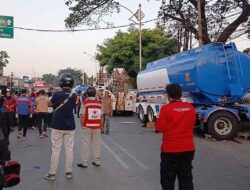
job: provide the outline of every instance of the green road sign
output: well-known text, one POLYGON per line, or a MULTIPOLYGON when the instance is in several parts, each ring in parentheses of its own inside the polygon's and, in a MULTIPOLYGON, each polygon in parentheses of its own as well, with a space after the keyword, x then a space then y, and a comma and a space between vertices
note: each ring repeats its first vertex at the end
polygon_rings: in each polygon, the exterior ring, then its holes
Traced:
POLYGON ((14 36, 14 32, 13 28, 14 24, 14 18, 11 16, 0 16, 0 38, 13 38, 14 36))

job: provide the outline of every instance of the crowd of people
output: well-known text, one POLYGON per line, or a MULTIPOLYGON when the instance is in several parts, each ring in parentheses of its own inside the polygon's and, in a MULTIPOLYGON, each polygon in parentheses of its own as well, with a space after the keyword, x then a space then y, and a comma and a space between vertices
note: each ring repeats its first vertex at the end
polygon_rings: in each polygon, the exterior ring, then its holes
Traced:
POLYGON ((46 132, 51 123, 52 116, 50 100, 52 93, 47 93, 43 90, 36 92, 28 93, 27 89, 21 89, 20 94, 16 94, 7 89, 2 89, 0 101, 0 105, 2 128, 5 138, 9 144, 9 136, 11 131, 13 131, 16 126, 18 129, 17 138, 27 139, 27 130, 29 127, 34 129, 38 128, 39 133, 39 137, 46 137, 48 136, 46 132))
MULTIPOLYGON (((70 179, 72 175, 73 147, 74 145, 75 121, 74 112, 79 119, 82 130, 82 139, 81 160, 82 162, 77 164, 78 167, 86 168, 89 155, 89 147, 91 143, 93 146, 93 165, 100 166, 100 155, 101 153, 100 138, 101 133, 109 134, 109 119, 112 115, 112 100, 107 92, 104 97, 98 96, 94 87, 89 87, 86 93, 80 92, 73 92, 72 89, 74 82, 72 75, 65 73, 59 79, 62 90, 54 93, 44 91, 34 92, 29 93, 26 89, 22 89, 19 94, 11 92, 9 89, 2 89, 1 93, 0 102, 1 126, 0 131, 2 132, 3 140, 6 146, 4 150, 8 150, 8 146, 10 142, 9 137, 11 132, 17 129, 17 133, 16 137, 23 140, 27 140, 27 128, 38 129, 38 138, 44 138, 49 136, 46 130, 51 129, 52 152, 49 173, 45 175, 45 178, 49 180, 54 180, 58 165, 62 142, 64 141, 66 156, 66 178, 70 179), (104 104, 99 100, 102 99, 104 104)), ((10 156, 2 159, 3 161, 10 160, 10 156)))
MULTIPOLYGON (((59 162, 62 145, 64 143, 65 155, 65 177, 70 180, 73 176, 73 170, 72 170, 75 133, 76 126, 73 109, 80 120, 82 145, 80 149, 80 162, 76 163, 79 168, 88 168, 90 147, 92 145, 92 165, 99 168, 101 164, 101 133, 109 134, 110 118, 113 112, 112 105, 112 101, 108 91, 105 92, 103 97, 98 96, 95 87, 89 87, 85 93, 76 93, 72 91, 74 80, 73 76, 67 73, 63 73, 59 79, 61 90, 52 94, 41 90, 37 93, 28 94, 26 89, 22 90, 19 96, 10 92, 9 90, 3 91, 0 100, 0 160, 3 165, 7 163, 6 161, 10 160, 10 153, 8 149, 9 139, 9 135, 17 124, 18 130, 17 138, 27 139, 27 127, 38 128, 38 132, 40 138, 48 137, 47 129, 51 127, 51 135, 52 149, 49 170, 49 172, 45 174, 44 178, 51 181, 56 180, 56 175, 59 162)), ((181 87, 177 84, 171 84, 166 87, 169 104, 162 107, 159 117, 156 122, 156 131, 163 133, 161 152, 161 184, 163 190, 174 190, 176 176, 179 181, 179 189, 186 190, 193 190, 192 173, 192 161, 194 157, 195 149, 193 134, 193 130, 195 123, 196 113, 192 105, 181 101, 182 92, 181 87)), ((2 185, 0 173, 0 190, 2 185)))

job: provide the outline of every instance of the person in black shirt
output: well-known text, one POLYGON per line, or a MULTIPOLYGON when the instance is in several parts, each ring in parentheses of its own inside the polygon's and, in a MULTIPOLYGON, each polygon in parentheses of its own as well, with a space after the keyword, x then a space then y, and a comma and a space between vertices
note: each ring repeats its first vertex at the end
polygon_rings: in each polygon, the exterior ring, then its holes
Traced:
POLYGON ((54 113, 53 113, 51 126, 52 130, 51 132, 52 150, 51 161, 49 173, 45 174, 45 179, 52 181, 56 179, 56 173, 59 161, 60 153, 61 149, 62 141, 64 141, 65 153, 66 157, 65 162, 66 160, 65 170, 66 174, 66 178, 69 179, 73 177, 72 173, 73 155, 74 138, 75 128, 75 123, 74 119, 73 110, 76 100, 76 94, 71 92, 74 82, 73 76, 67 73, 63 73, 59 78, 60 86, 62 90, 53 94, 51 101, 52 105, 54 109, 54 113))

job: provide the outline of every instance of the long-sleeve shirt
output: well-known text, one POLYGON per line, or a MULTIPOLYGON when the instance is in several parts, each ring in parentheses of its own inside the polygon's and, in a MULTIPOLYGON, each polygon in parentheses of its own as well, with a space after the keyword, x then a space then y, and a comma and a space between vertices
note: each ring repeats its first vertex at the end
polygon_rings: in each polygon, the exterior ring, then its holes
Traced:
POLYGON ((16 105, 17 110, 16 110, 19 115, 30 115, 28 114, 32 113, 32 103, 30 98, 24 95, 21 95, 17 100, 17 107, 16 105))
POLYGON ((16 104, 16 99, 12 97, 8 98, 6 98, 3 104, 4 110, 6 112, 15 112, 16 104))
POLYGON ((162 152, 170 152, 174 153, 190 151, 194 151, 195 148, 193 135, 193 131, 195 124, 196 116, 196 112, 192 105, 185 102, 177 101, 166 105, 161 108, 160 115, 156 122, 156 131, 163 133, 161 149, 162 152))

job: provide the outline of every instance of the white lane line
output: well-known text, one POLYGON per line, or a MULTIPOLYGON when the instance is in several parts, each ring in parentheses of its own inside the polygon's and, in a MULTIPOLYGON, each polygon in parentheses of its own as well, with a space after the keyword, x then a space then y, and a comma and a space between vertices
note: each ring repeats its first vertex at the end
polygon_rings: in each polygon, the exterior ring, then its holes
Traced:
POLYGON ((133 124, 137 122, 135 122, 120 122, 120 124, 133 124))
POLYGON ((144 164, 140 161, 127 150, 117 143, 112 139, 110 137, 106 136, 104 137, 106 138, 113 144, 122 151, 134 161, 143 169, 146 169, 144 170, 148 169, 145 164, 144 164))
POLYGON ((129 169, 129 166, 119 157, 120 156, 116 154, 104 141, 101 141, 101 145, 102 144, 104 148, 106 148, 117 161, 121 164, 124 169, 129 169))

